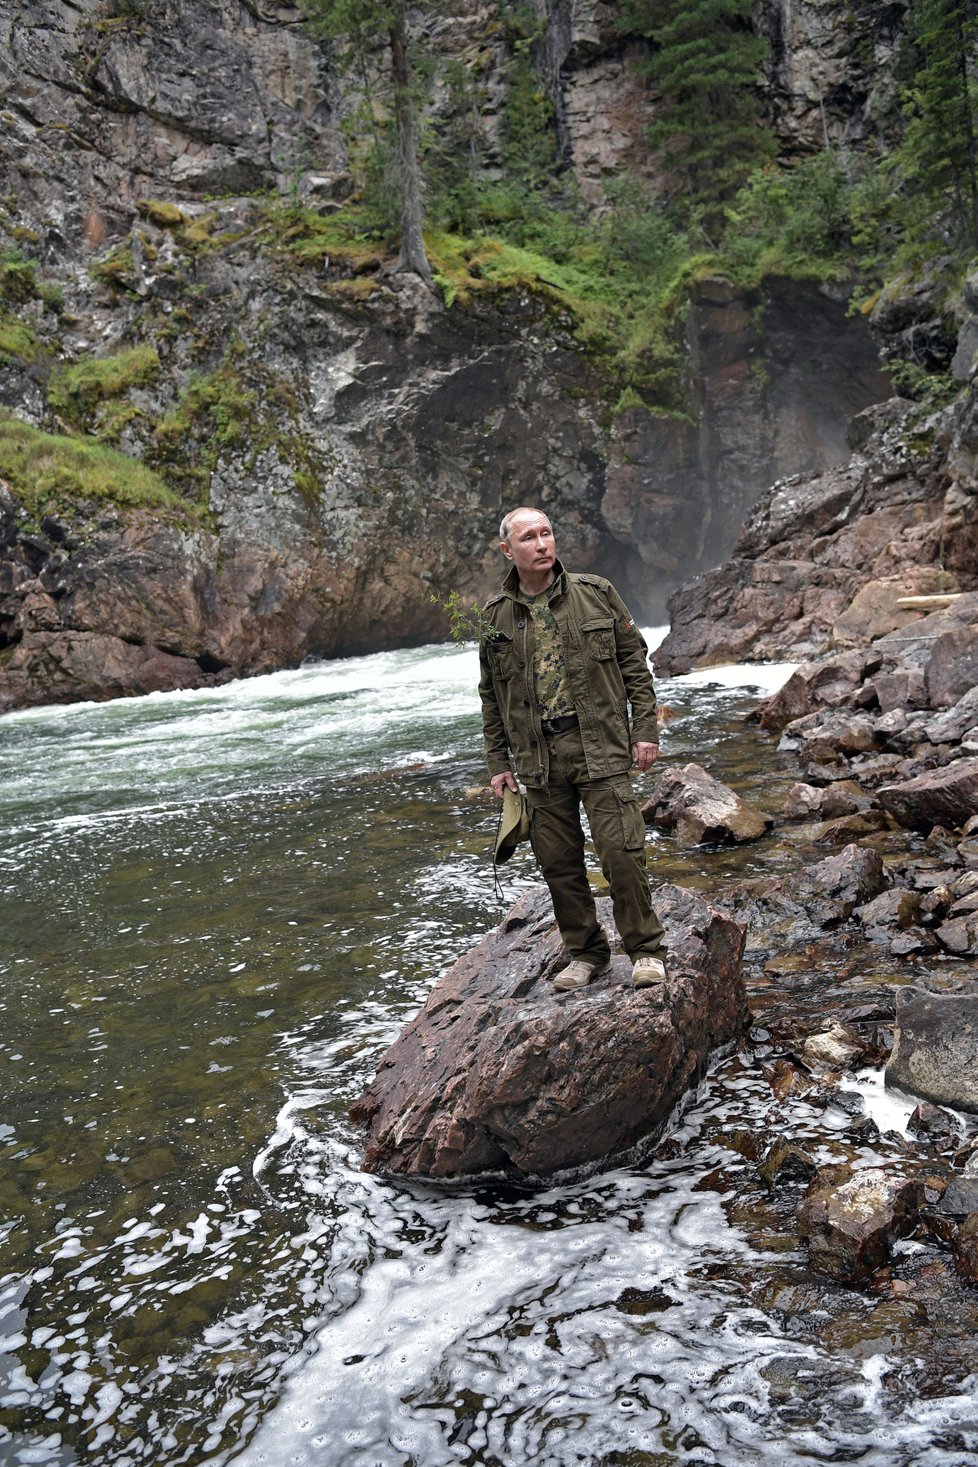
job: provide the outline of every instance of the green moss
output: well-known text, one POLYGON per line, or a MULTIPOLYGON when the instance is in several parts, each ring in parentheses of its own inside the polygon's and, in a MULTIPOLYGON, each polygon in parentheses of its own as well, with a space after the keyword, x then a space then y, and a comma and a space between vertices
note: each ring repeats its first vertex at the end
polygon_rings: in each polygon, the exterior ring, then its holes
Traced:
POLYGON ((105 358, 86 358, 79 362, 59 367, 52 373, 48 386, 48 399, 51 405, 71 421, 78 423, 84 422, 101 402, 121 398, 130 388, 149 385, 157 379, 161 367, 155 347, 148 344, 142 344, 127 351, 105 358))
POLYGON ((134 274, 135 266, 131 248, 125 247, 117 250, 103 260, 97 262, 91 266, 90 273, 95 280, 118 287, 125 287, 129 278, 134 274))
POLYGON ((105 500, 124 506, 186 511, 187 507, 151 468, 89 438, 77 438, 41 432, 0 408, 0 477, 5 478, 31 515, 37 517, 51 507, 73 500, 105 500))
POLYGON ((0 362, 20 361, 30 363, 36 361, 40 353, 40 344, 33 330, 14 316, 5 312, 0 312, 0 362))
POLYGON ((38 282, 36 265, 15 248, 0 252, 0 300, 16 305, 36 299, 46 300, 59 294, 38 282))
POLYGON ((140 202, 137 207, 141 216, 158 227, 169 230, 181 230, 187 225, 187 217, 179 207, 171 202, 149 199, 140 202))

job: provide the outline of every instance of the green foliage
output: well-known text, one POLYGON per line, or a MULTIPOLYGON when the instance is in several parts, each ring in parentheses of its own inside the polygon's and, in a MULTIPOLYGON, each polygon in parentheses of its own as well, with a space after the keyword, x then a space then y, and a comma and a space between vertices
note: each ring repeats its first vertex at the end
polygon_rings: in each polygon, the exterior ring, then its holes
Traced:
POLYGON ((554 108, 528 51, 522 48, 517 50, 510 64, 502 123, 502 161, 506 179, 520 187, 540 190, 548 188, 557 168, 556 134, 554 128, 554 108))
POLYGON ((149 467, 89 438, 77 438, 41 432, 0 408, 0 477, 7 480, 30 514, 36 517, 52 507, 72 499, 105 500, 124 506, 142 506, 163 510, 186 509, 184 504, 149 467))
POLYGON ((722 251, 723 264, 741 283, 754 285, 770 274, 797 279, 829 280, 850 272, 854 264, 851 190, 843 167, 835 154, 826 150, 789 169, 769 164, 753 172, 726 211, 727 225, 723 236, 722 251))
POLYGON ((907 128, 898 156, 908 191, 926 199, 933 212, 950 225, 954 237, 973 248, 978 247, 978 150, 976 146, 976 111, 978 103, 974 73, 974 55, 978 29, 978 19, 969 0, 911 0, 908 32, 914 51, 914 77, 906 100, 907 128))
POLYGON ((142 344, 108 358, 86 358, 79 362, 60 366, 52 373, 48 385, 48 402, 69 421, 80 424, 89 420, 100 403, 121 397, 133 387, 147 386, 156 381, 161 366, 155 347, 148 344, 142 344))
POLYGON ((961 388, 952 373, 929 372, 915 363, 908 361, 895 361, 888 366, 895 387, 901 395, 922 404, 929 412, 950 403, 961 388))
POLYGON ((59 312, 62 307, 61 291, 39 280, 35 263, 24 257, 20 250, 14 248, 0 251, 0 300, 13 305, 21 305, 33 300, 41 300, 47 308, 59 312))
POLYGON ((34 331, 26 324, 10 313, 0 311, 0 362, 6 363, 17 361, 30 363, 36 361, 40 353, 40 344, 34 331))
POLYGON ((675 197, 712 224, 722 219, 722 207, 753 170, 775 155, 775 141, 761 121, 759 81, 767 45, 752 29, 750 0, 627 0, 620 25, 649 38, 654 46, 644 66, 659 95, 659 117, 650 130, 650 140, 660 149, 664 164, 679 182, 675 197))
POLYGON ((459 645, 493 639, 498 635, 496 628, 484 617, 480 608, 476 603, 466 604, 458 592, 452 589, 445 598, 433 593, 429 596, 429 603, 446 613, 449 623, 449 632, 451 639, 459 645))

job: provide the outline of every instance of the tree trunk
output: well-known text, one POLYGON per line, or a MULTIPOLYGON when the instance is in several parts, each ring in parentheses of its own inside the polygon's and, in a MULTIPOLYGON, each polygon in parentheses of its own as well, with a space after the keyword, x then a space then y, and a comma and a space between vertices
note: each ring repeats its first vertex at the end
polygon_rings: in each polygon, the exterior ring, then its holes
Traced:
POLYGON ((415 272, 431 286, 432 278, 423 237, 423 217, 421 180, 407 54, 407 46, 403 10, 397 5, 389 31, 393 73, 395 120, 398 139, 402 204, 402 235, 400 251, 392 270, 415 272))

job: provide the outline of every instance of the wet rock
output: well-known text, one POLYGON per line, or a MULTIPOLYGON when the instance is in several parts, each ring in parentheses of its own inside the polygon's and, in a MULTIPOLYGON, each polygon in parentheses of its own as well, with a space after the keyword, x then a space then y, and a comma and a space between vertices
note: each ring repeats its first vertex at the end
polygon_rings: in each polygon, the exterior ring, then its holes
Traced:
POLYGON ((668 831, 675 831, 681 842, 739 844, 762 838, 773 823, 772 817, 753 807, 695 763, 688 763, 679 770, 669 769, 657 777, 642 810, 646 823, 668 831))
POLYGON ((910 1135, 933 1142, 938 1145, 948 1145, 956 1141, 959 1135, 959 1124, 950 1113, 941 1107, 928 1102, 920 1102, 907 1121, 907 1131, 910 1135))
MULTIPOLYGON (((559 994, 550 982, 566 961, 545 889, 536 887, 519 899, 502 923, 439 979, 423 1008, 381 1060, 374 1081, 351 1109, 351 1117, 366 1128, 365 1169, 439 1179, 487 1171, 540 1178, 607 1158, 656 1133, 686 1090, 701 1077, 711 1050, 733 1038, 747 1022, 740 966, 744 928, 710 908, 699 895, 676 887, 662 887, 655 898, 669 944, 669 979, 662 990, 632 990, 628 959, 616 956, 611 970, 582 991, 559 994)), ((615 941, 609 900, 601 898, 598 911, 615 941)))
POLYGON ((882 860, 878 853, 852 844, 821 862, 803 868, 789 880, 796 899, 817 915, 822 925, 827 925, 852 915, 856 908, 871 899, 885 886, 887 880, 882 860))
POLYGON ((796 669, 782 687, 753 711, 752 718, 765 728, 779 729, 822 708, 832 708, 849 705, 869 674, 880 667, 882 661, 862 649, 828 659, 804 663, 796 669))
POLYGON ((840 818, 819 823, 811 832, 811 838, 814 843, 821 845, 841 845, 860 840, 889 828, 889 822, 884 812, 877 810, 873 810, 860 814, 851 814, 840 818))
POLYGON ((783 878, 750 880, 725 887, 716 895, 717 904, 748 925, 749 957, 754 958, 777 952, 771 972, 788 972, 817 968, 820 959, 816 953, 784 951, 819 936, 849 919, 856 908, 870 900, 888 884, 882 857, 874 850, 852 845, 820 862, 803 867, 783 878))
POLYGON ((791 820, 802 820, 815 819, 826 821, 836 820, 851 815, 861 813, 872 805, 873 797, 865 791, 854 780, 840 780, 828 786, 818 786, 801 782, 795 784, 789 790, 784 809, 785 818, 791 820))
POLYGON ((969 1215, 959 1227, 952 1243, 956 1270, 958 1274, 965 1282, 973 1284, 978 1283, 978 1210, 969 1215))
POLYGON ((902 783, 881 786, 877 792, 878 801, 902 826, 927 832, 936 826, 959 828, 978 812, 978 759, 958 759, 943 769, 926 772, 902 783))
POLYGON ((797 750, 799 758, 803 763, 849 759, 855 755, 875 750, 878 746, 874 719, 866 714, 833 709, 815 711, 791 722, 785 727, 779 747, 785 750, 797 750))
POLYGON ((848 1068, 855 1060, 863 1058, 863 1046, 859 1035, 853 1030, 841 1024, 833 1024, 828 1029, 809 1037, 803 1048, 803 1059, 810 1068, 826 1070, 848 1068))
POLYGON ((893 888, 880 894, 867 903, 855 909, 854 916, 871 932, 896 928, 901 930, 909 928, 920 920, 922 903, 919 893, 903 888, 893 888))
POLYGON ((894 1242, 912 1231, 916 1224, 918 1201, 918 1184, 912 1179, 892 1175, 879 1167, 858 1172, 846 1182, 821 1185, 817 1180, 799 1208, 798 1221, 800 1235, 808 1239, 811 1267, 841 1281, 858 1282, 888 1261, 894 1242))
POLYGON ((786 1059, 781 1058, 765 1073, 775 1098, 783 1099, 790 1095, 803 1095, 812 1088, 813 1082, 811 1076, 786 1059))
POLYGON ((773 1191, 779 1186, 788 1183, 809 1182, 816 1173, 817 1167, 812 1157, 802 1148, 789 1142, 777 1141, 770 1147, 757 1169, 758 1174, 769 1190, 773 1191))
POLYGON ((961 956, 978 955, 978 913, 973 911, 953 917, 950 920, 941 924, 936 930, 937 939, 946 950, 961 956))
POLYGON ((978 1177, 952 1176, 937 1205, 937 1212, 943 1216, 961 1217, 978 1213, 978 1177))
POLYGON ((893 1052, 886 1068, 886 1083, 938 1104, 978 1113, 978 994, 934 994, 918 989, 903 989, 898 994, 893 1052))

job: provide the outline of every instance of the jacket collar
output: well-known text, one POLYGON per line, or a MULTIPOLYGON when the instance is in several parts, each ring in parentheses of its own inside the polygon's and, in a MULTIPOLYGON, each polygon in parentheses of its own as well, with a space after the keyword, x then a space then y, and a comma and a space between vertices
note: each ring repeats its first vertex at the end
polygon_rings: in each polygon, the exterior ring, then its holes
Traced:
MULTIPOLYGON (((515 564, 506 577, 502 585, 502 592, 514 600, 519 599, 520 591, 519 573, 515 564)), ((559 559, 555 559, 554 566, 555 575, 551 594, 554 596, 563 594, 566 588, 565 571, 559 559)))

